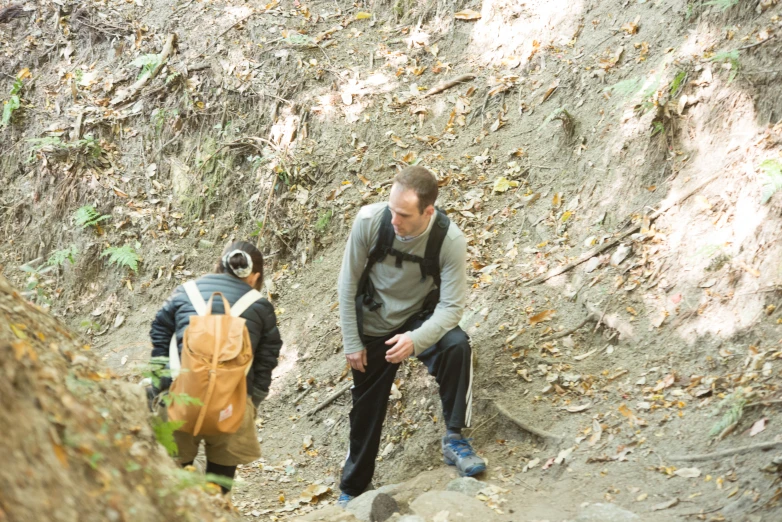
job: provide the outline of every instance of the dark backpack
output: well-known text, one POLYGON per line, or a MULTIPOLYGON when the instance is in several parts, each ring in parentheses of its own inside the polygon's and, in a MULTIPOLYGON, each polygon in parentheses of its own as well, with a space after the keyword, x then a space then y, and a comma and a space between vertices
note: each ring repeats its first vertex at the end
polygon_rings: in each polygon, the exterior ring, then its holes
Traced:
POLYGON ((393 248, 395 233, 391 223, 392 215, 388 206, 383 212, 380 228, 377 240, 369 253, 366 265, 359 280, 355 301, 358 332, 362 342, 366 344, 363 329, 363 306, 366 305, 370 311, 376 311, 382 304, 374 300, 375 288, 369 277, 369 273, 375 264, 382 261, 389 255, 396 258, 395 266, 401 269, 403 261, 415 262, 420 265, 422 283, 429 276, 433 277, 436 287, 425 297, 422 309, 418 314, 423 315, 433 312, 439 300, 439 289, 441 284, 439 259, 442 245, 450 225, 450 220, 442 210, 437 209, 434 223, 428 237, 424 257, 420 257, 412 254, 401 252, 393 248))

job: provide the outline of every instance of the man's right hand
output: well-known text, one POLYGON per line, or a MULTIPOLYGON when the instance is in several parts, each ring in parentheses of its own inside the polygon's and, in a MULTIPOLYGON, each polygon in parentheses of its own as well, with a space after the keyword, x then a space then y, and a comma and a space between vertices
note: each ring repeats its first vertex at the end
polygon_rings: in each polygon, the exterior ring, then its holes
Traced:
POLYGON ((367 365, 367 353, 366 349, 362 350, 363 351, 347 354, 346 353, 346 358, 352 369, 365 373, 365 368, 367 365))

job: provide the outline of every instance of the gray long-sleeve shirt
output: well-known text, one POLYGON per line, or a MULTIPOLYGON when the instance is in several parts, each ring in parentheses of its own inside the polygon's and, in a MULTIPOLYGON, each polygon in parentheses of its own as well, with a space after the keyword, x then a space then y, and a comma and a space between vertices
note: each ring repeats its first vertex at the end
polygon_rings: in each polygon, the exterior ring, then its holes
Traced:
MULTIPOLYGON (((394 256, 387 256, 383 261, 375 264, 371 270, 369 276, 375 288, 374 300, 382 305, 376 310, 371 312, 366 306, 363 311, 364 334, 371 337, 378 337, 392 332, 404 324, 412 315, 421 310, 425 297, 435 286, 433 279, 429 276, 422 282, 419 264, 405 260, 401 269, 396 267, 394 256)), ((465 303, 467 286, 466 267, 466 238, 452 221, 442 246, 440 256, 441 283, 440 300, 432 316, 413 332, 406 332, 413 341, 416 356, 438 342, 447 332, 456 327, 461 319, 465 303)), ((357 327, 355 301, 358 283, 366 264, 369 253, 378 239, 382 215, 388 204, 381 202, 362 207, 355 220, 345 250, 338 285, 340 316, 345 354, 358 352, 364 349, 357 327)), ((426 245, 435 216, 424 233, 414 239, 403 241, 397 236, 392 247, 402 252, 424 257, 426 245)))

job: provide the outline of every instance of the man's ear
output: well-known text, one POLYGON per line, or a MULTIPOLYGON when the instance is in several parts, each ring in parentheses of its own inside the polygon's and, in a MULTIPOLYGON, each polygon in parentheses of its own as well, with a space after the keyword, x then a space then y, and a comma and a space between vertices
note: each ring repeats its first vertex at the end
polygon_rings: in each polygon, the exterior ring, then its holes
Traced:
POLYGON ((425 208, 423 214, 427 217, 431 218, 435 211, 435 209, 434 205, 429 205, 429 206, 425 208))

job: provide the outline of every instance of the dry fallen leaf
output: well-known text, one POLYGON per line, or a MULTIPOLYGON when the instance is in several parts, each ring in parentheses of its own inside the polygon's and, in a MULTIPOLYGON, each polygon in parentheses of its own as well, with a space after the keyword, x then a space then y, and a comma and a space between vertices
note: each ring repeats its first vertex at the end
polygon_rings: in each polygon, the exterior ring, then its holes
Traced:
POLYGON ((686 478, 696 478, 701 475, 701 471, 697 468, 682 468, 675 471, 674 474, 681 477, 686 478))
POLYGON ((663 502, 655 505, 651 508, 651 511, 656 511, 668 509, 675 506, 679 503, 679 498, 675 498, 668 501, 663 502))
POLYGON ((365 12, 360 12, 356 14, 356 20, 370 19, 373 16, 369 13, 365 12))
POLYGON ((767 419, 768 418, 762 418, 754 423, 750 431, 750 436, 754 436, 761 432, 765 430, 767 419))
POLYGON ((555 310, 547 310, 534 315, 529 318, 529 324, 534 326, 535 325, 542 322, 551 320, 551 319, 555 313, 555 310))
POLYGON ((509 188, 514 187, 518 187, 519 183, 518 181, 513 181, 508 179, 504 177, 498 177, 495 181, 493 188, 494 192, 506 192, 509 188))
POLYGON ((602 427, 599 421, 593 418, 592 434, 588 442, 588 446, 593 446, 600 441, 602 434, 602 427))
POLYGON ((640 16, 637 16, 633 22, 628 22, 620 28, 629 35, 637 34, 638 30, 638 24, 640 20, 640 16))
POLYGON ((476 11, 468 9, 455 13, 454 17, 457 19, 467 21, 473 21, 481 19, 481 14, 476 11))

